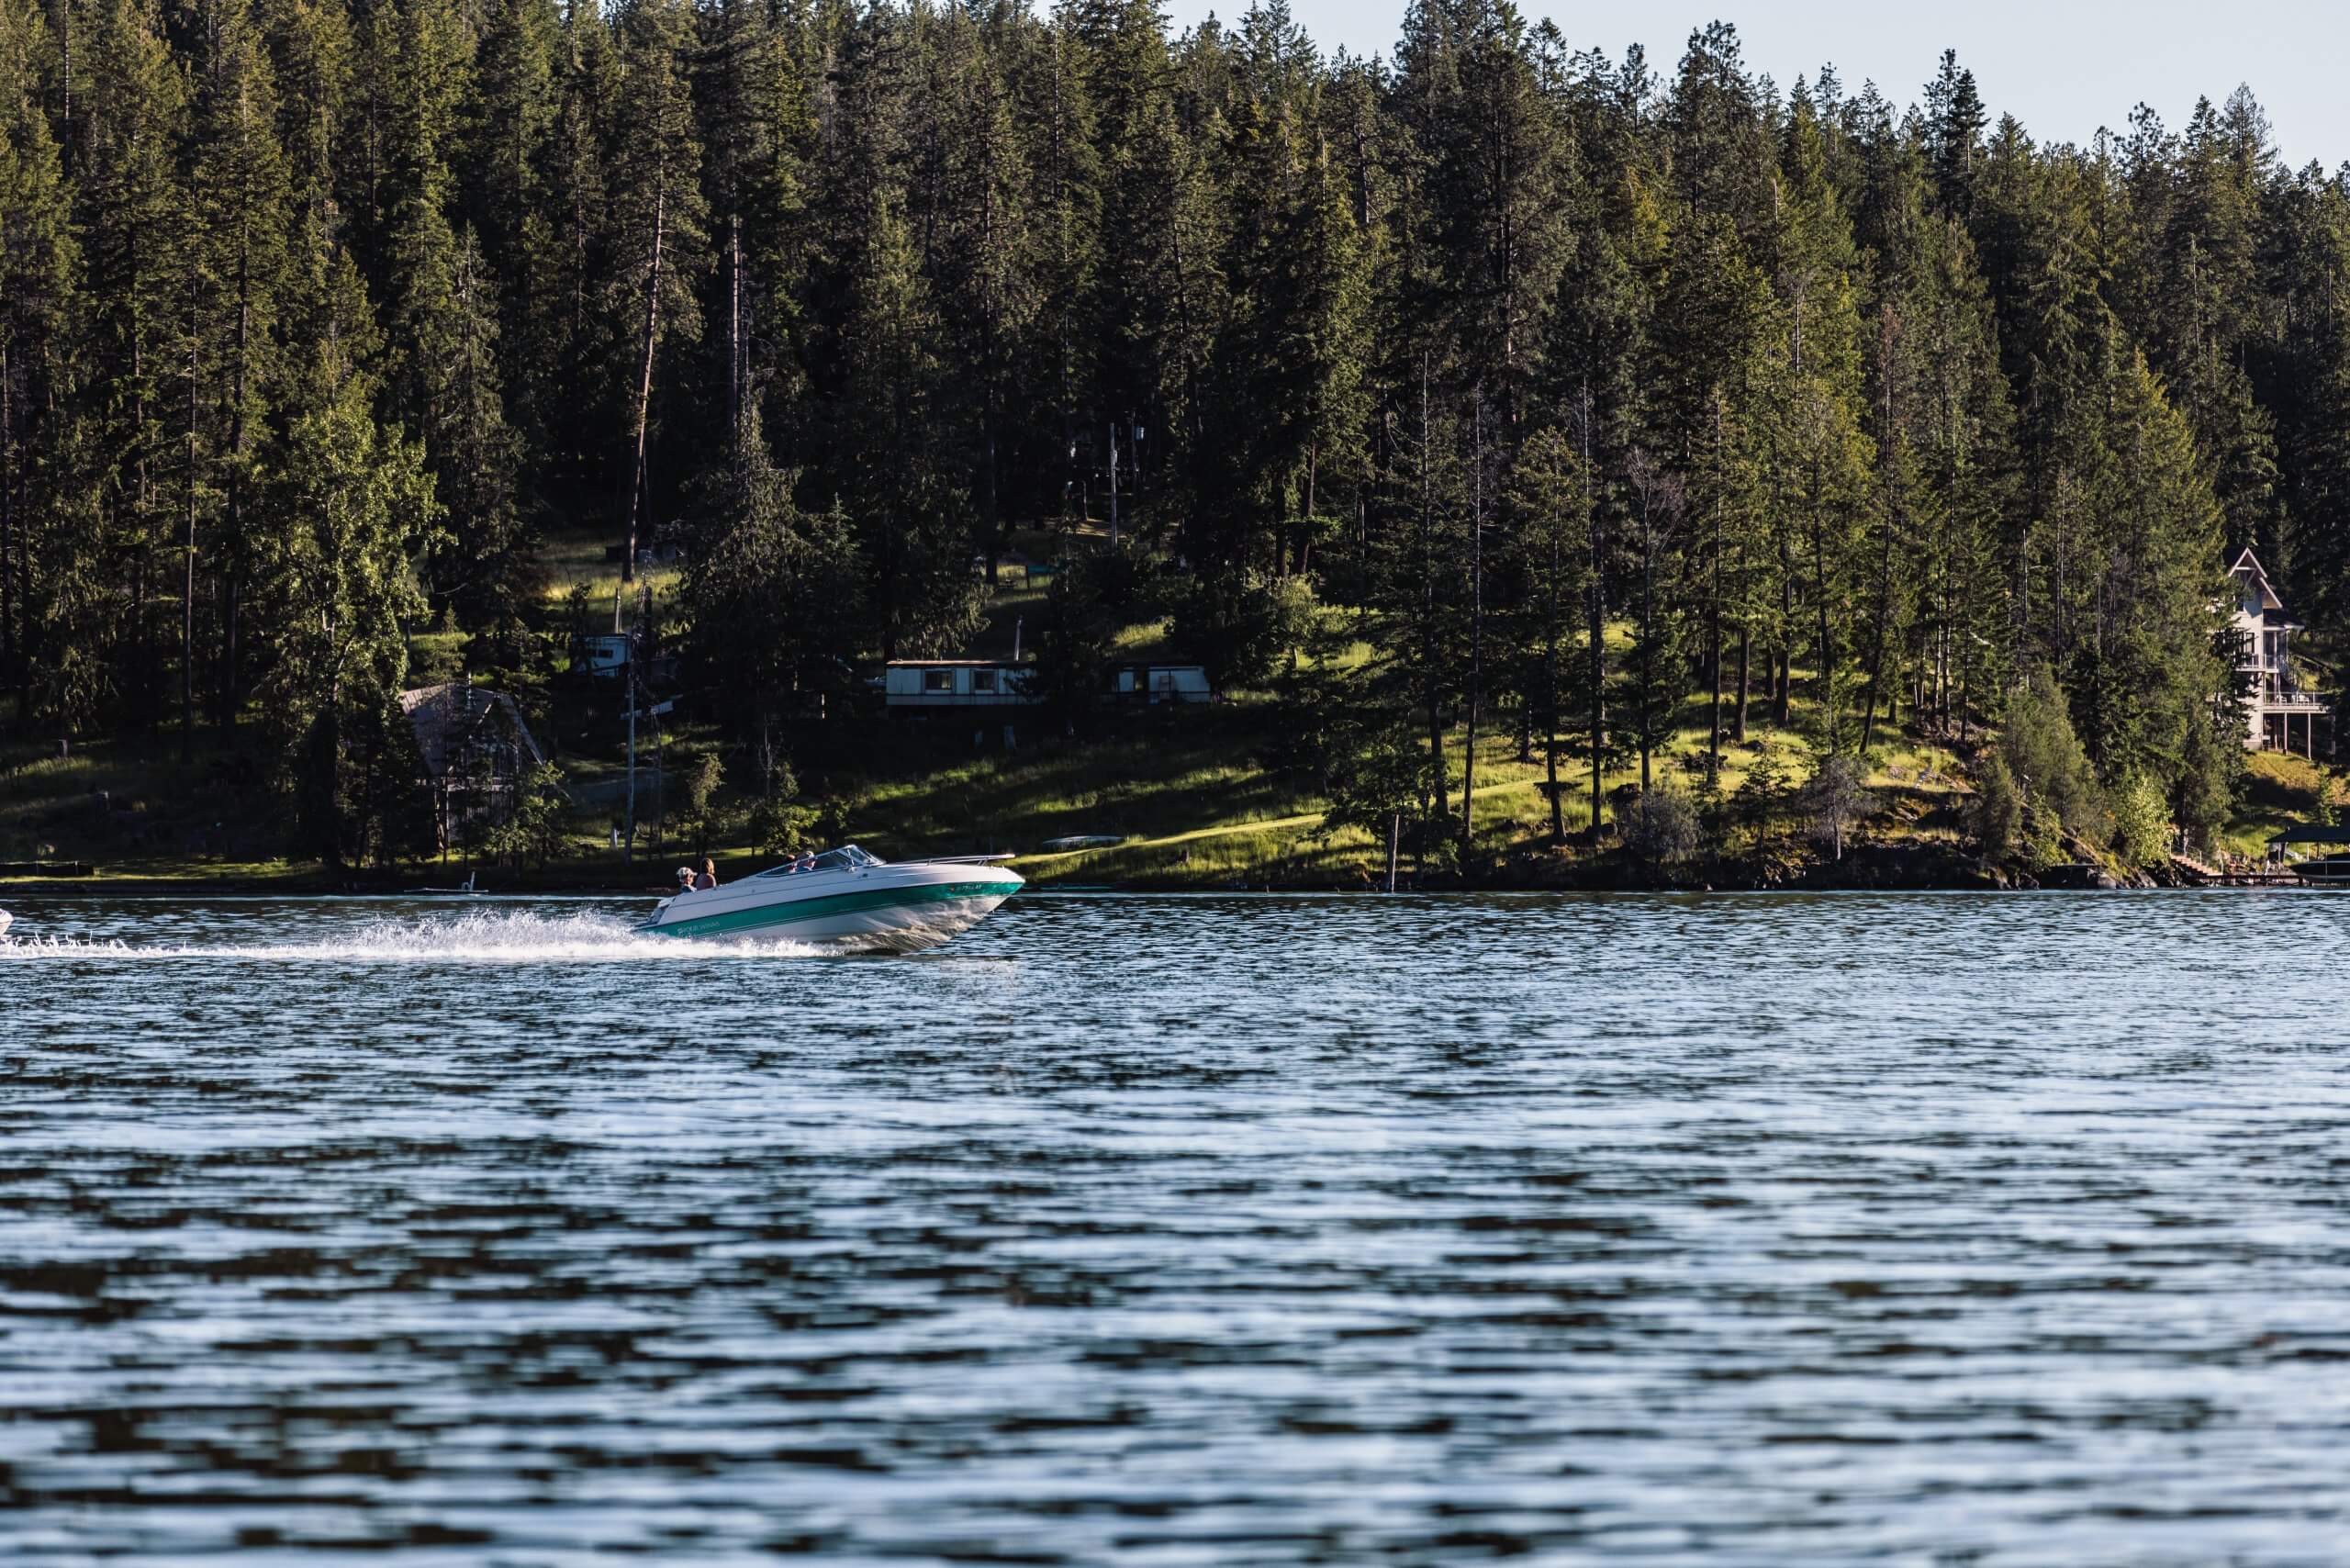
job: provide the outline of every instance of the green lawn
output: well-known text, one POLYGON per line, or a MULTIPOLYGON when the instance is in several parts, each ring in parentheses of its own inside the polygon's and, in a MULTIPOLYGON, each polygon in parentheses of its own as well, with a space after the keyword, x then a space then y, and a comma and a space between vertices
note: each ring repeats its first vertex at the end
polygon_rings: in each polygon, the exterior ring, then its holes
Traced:
MULTIPOLYGON (((2252 753, 2247 758, 2247 779, 2242 805, 2221 834, 2222 850, 2256 858, 2266 855, 2269 839, 2281 830, 2311 821, 2316 812, 2322 773, 2317 765, 2302 757, 2280 753, 2252 753)), ((2344 802, 2340 785, 2334 785, 2331 797, 2337 807, 2344 802)))
POLYGON ((248 753, 206 728, 196 738, 193 760, 183 762, 176 734, 118 736, 73 745, 71 756, 59 756, 54 745, 0 747, 0 861, 78 861, 95 866, 100 878, 213 878, 264 880, 317 875, 317 866, 283 860, 283 810, 248 753))
MULTIPOLYGON (((590 611, 602 618, 599 623, 608 625, 615 596, 621 585, 621 566, 603 559, 607 549, 621 543, 621 532, 609 523, 551 529, 543 541, 539 556, 545 572, 545 597, 550 609, 562 606, 577 588, 586 586, 590 611)), ((679 589, 684 571, 677 564, 645 567, 637 574, 636 583, 650 586, 657 601, 666 600, 679 589)))

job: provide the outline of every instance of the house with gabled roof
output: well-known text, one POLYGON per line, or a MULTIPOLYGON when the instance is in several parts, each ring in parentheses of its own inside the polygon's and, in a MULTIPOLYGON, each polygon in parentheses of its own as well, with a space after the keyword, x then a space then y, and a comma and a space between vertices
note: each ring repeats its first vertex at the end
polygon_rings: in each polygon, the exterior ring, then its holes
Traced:
POLYGON ((2326 723, 2331 740, 2332 707, 2316 689, 2315 668, 2295 658, 2291 647, 2292 634, 2305 629, 2288 614, 2251 547, 2245 547, 2229 570, 2235 593, 2232 623, 2239 640, 2237 678, 2246 703, 2246 749, 2296 752, 2314 757, 2316 726, 2326 723))
POLYGON ((440 848, 454 848, 465 825, 477 818, 498 823, 509 817, 530 768, 547 760, 511 696, 461 680, 401 692, 398 701, 412 728, 424 771, 422 782, 432 800, 440 848))

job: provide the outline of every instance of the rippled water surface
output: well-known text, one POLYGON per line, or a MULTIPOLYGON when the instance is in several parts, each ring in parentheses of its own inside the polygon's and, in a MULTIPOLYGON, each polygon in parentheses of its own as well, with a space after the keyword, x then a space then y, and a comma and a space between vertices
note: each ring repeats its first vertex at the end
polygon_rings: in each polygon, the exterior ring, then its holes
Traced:
POLYGON ((0 960, 0 1559, 297 1560, 366 1547, 373 1561, 539 1563, 648 1552, 706 1562, 790 1552, 856 1562, 1765 1562, 2288 1563, 2350 1555, 2350 1047, 2344 1042, 2346 904, 2321 893, 1652 898, 1027 897, 933 956, 847 959, 630 937, 619 904, 28 901, 0 960))

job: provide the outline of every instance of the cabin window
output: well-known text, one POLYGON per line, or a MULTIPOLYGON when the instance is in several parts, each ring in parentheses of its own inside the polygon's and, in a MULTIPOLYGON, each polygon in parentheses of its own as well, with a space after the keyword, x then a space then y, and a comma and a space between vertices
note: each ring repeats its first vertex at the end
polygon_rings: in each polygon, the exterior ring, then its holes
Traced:
POLYGON ((975 693, 993 693, 996 689, 996 671, 990 669, 974 669, 971 674, 970 689, 975 693))
POLYGON ((926 693, 952 693, 954 689, 954 672, 950 669, 927 669, 923 672, 923 690, 926 693))

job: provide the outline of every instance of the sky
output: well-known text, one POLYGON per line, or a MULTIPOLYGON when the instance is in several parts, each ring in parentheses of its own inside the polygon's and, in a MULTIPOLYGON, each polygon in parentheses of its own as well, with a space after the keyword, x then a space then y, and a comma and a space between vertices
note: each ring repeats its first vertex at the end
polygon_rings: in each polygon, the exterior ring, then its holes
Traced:
MULTIPOLYGON (((1710 6, 1660 0, 1628 6, 1518 0, 1525 13, 1554 19, 1574 49, 1595 46, 1618 58, 1628 42, 1646 44, 1653 68, 1669 77, 1692 30, 1718 18, 1738 27, 1751 70, 1770 74, 1783 90, 1832 61, 1849 91, 1872 79, 1897 106, 1916 102, 1947 47, 1972 71, 1993 117, 2013 112, 2037 141, 2086 141, 2102 126, 2123 131, 2133 106, 2147 102, 2174 130, 2186 125, 2199 95, 2221 101, 2240 84, 2250 85, 2269 115, 2280 151, 2292 167, 2315 160, 2330 168, 2350 159, 2350 93, 2344 92, 2339 60, 2350 48, 2350 7, 2308 0, 2144 0, 2085 4, 2076 0, 1986 0, 1930 6, 1913 0, 1717 0, 1710 6)), ((1325 50, 1391 54, 1404 8, 1401 0, 1291 0, 1292 13, 1325 50)), ((1229 23, 1246 11, 1248 0, 1165 0, 1175 26, 1187 28, 1213 10, 1229 23)))

